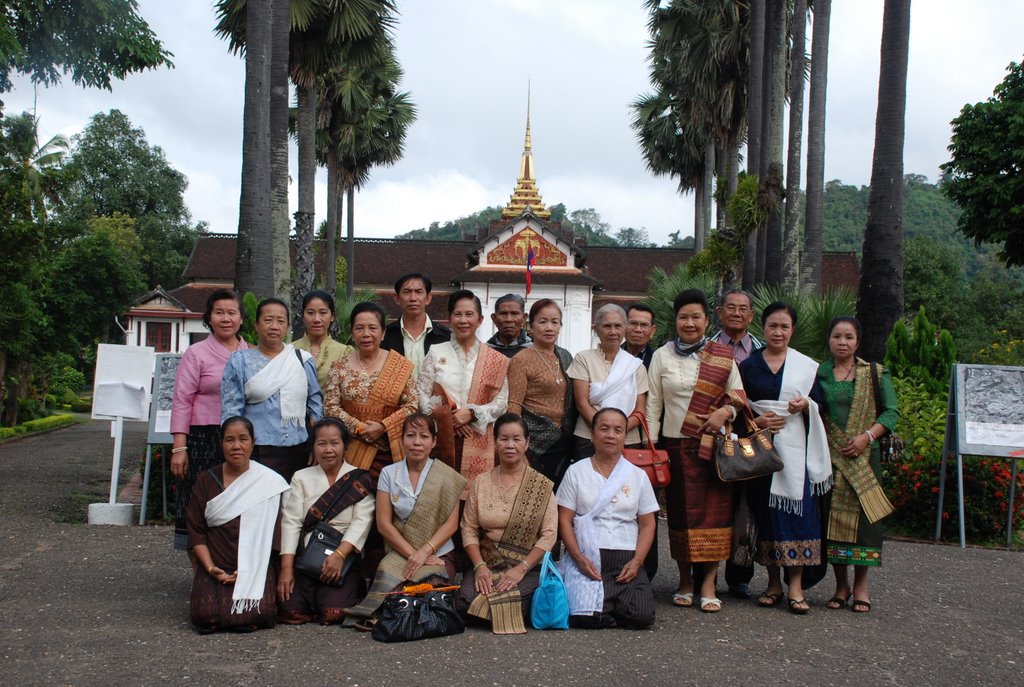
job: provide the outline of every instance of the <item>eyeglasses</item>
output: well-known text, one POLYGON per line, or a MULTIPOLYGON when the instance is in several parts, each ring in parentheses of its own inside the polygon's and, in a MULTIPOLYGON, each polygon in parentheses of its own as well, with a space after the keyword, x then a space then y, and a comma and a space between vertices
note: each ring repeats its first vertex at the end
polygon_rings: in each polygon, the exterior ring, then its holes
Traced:
POLYGON ((751 312, 751 308, 747 306, 741 306, 729 305, 721 307, 723 310, 730 313, 735 313, 746 314, 751 312))
POLYGON ((629 328, 636 329, 648 329, 654 326, 650 323, 637 321, 630 321, 627 323, 629 328))

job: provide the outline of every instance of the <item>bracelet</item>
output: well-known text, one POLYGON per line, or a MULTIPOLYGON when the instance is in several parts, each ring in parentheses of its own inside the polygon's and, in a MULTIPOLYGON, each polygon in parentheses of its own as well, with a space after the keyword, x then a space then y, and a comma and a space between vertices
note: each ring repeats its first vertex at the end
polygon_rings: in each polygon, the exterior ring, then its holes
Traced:
POLYGON ((343 562, 346 558, 346 555, 341 553, 339 549, 335 549, 332 553, 332 555, 338 555, 341 559, 343 562))
POLYGON ((432 544, 432 542, 429 538, 426 543, 431 548, 432 552, 432 554, 436 555, 437 551, 436 547, 432 544))
POLYGON ((212 572, 215 566, 214 565, 210 565, 206 570, 208 574, 212 576, 213 573, 212 572))
POLYGON ((875 438, 871 433, 869 430, 865 430, 864 434, 866 434, 869 438, 869 445, 875 442, 875 438))
POLYGON ((481 562, 475 565, 473 569, 474 574, 479 568, 487 566, 486 562, 482 561, 481 562))
POLYGON ((529 572, 530 568, 530 567, 526 560, 525 559, 519 562, 521 563, 519 564, 523 565, 524 569, 524 574, 529 572))
POLYGON ((188 450, 187 446, 183 446, 181 447, 177 447, 172 449, 171 451, 171 455, 183 452, 187 452, 188 450))

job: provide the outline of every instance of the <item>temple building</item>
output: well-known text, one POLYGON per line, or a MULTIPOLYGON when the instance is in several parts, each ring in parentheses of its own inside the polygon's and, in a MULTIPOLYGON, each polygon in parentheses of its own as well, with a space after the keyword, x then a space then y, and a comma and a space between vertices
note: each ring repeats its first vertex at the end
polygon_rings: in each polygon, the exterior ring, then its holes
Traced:
MULTIPOLYGON (((584 240, 551 220, 551 212, 544 205, 535 174, 528 107, 524 147, 516 185, 499 218, 461 241, 440 241, 421 239, 355 239, 354 271, 357 290, 374 289, 380 296, 379 302, 393 319, 401 315, 393 299, 393 281, 403 274, 421 272, 433 281, 433 298, 427 310, 432 320, 447 321, 447 297, 454 291, 465 287, 480 297, 485 317, 478 336, 489 339, 494 330, 490 317, 497 299, 510 292, 526 296, 528 309, 537 299, 552 298, 563 310, 563 324, 559 344, 574 353, 595 346, 591 329, 593 311, 609 302, 625 305, 646 299, 649 286, 648 276, 655 267, 670 272, 693 256, 693 249, 665 248, 587 247, 584 240), (527 295, 527 272, 532 285, 527 295)), ((233 288, 236 234, 203 234, 198 237, 183 275, 188 283, 170 291, 158 289, 143 296, 127 314, 127 344, 155 346, 158 352, 178 352, 205 335, 201 320, 207 296, 218 288, 233 288)), ((860 272, 854 252, 824 254, 822 271, 825 287, 844 285, 857 288, 860 272)), ((317 250, 316 275, 323 275, 323 250, 317 250)))

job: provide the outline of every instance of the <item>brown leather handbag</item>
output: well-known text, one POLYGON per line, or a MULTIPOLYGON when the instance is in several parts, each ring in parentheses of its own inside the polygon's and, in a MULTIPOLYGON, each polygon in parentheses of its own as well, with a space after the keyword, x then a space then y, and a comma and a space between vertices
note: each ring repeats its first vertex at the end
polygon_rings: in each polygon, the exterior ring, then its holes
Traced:
POLYGON ((754 423, 751 411, 745 407, 742 413, 748 432, 747 437, 738 437, 734 434, 716 434, 713 460, 718 477, 722 482, 738 482, 765 476, 783 469, 784 464, 774 447, 768 429, 758 429, 754 423))
POLYGON ((641 413, 637 412, 630 415, 639 418, 642 437, 646 436, 646 447, 638 449, 625 448, 622 455, 632 464, 644 470, 654 488, 662 488, 668 486, 671 480, 668 455, 667 451, 655 448, 645 416, 641 413))

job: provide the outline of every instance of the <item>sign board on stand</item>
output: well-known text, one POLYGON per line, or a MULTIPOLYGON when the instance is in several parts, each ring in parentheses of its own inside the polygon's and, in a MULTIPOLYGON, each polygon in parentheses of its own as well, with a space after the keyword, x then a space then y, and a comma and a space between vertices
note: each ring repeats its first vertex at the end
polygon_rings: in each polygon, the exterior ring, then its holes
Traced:
POLYGON ((150 389, 153 374, 154 348, 111 344, 100 344, 98 348, 93 395, 92 418, 112 420, 112 435, 114 439, 114 447, 109 500, 107 504, 89 504, 89 524, 130 524, 133 505, 116 503, 123 438, 123 424, 125 419, 144 420, 148 417, 150 389))
POLYGON ((1009 547, 1012 540, 1013 510, 1017 477, 1017 462, 1020 458, 1020 450, 1024 445, 1024 404, 1020 403, 1024 395, 1024 367, 957 364, 952 368, 947 411, 947 421, 941 466, 935 540, 940 541, 947 460, 955 454, 957 466, 960 547, 965 547, 965 537, 962 460, 964 455, 1006 458, 1012 462, 1006 541, 1009 547))

